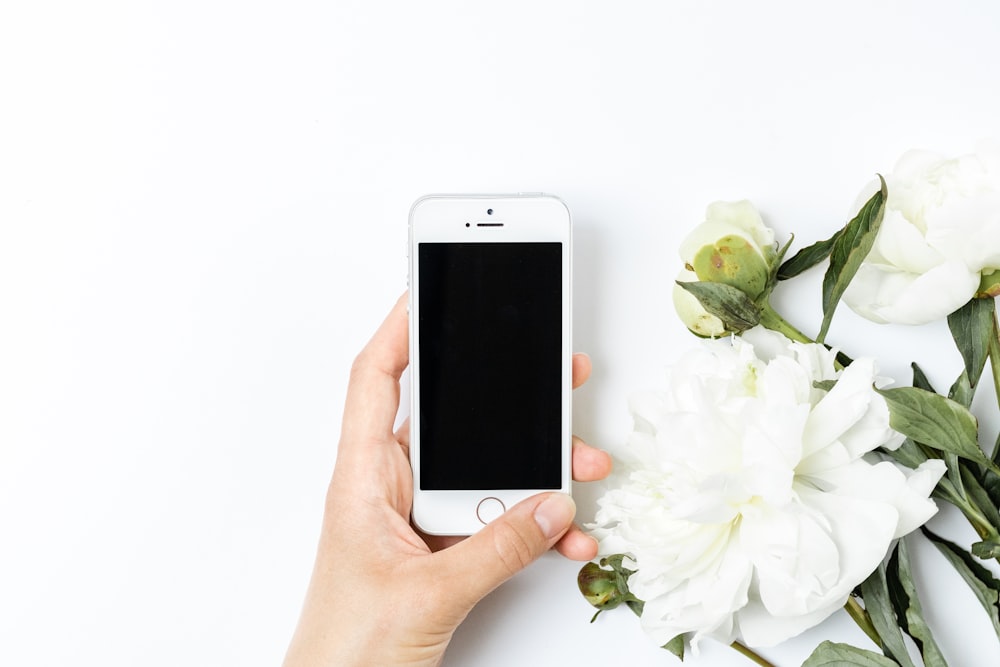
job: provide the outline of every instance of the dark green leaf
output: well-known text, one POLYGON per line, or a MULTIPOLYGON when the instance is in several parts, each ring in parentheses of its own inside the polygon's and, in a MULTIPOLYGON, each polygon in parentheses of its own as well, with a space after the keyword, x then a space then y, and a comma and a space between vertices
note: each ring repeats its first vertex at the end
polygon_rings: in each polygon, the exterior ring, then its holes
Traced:
POLYGON ((782 261, 794 239, 793 234, 786 243, 779 249, 775 258, 772 263, 772 267, 764 294, 769 295, 773 290, 778 280, 783 279, 779 276, 782 265, 782 261))
MULTIPOLYGON (((995 502, 970 466, 962 465, 957 462, 947 461, 950 475, 953 464, 960 473, 964 491, 969 499, 987 519, 996 531, 1000 532, 1000 512, 995 502)), ((986 470, 983 479, 990 478, 996 479, 996 475, 992 471, 986 470)))
POLYGON ((662 647, 672 653, 682 661, 684 660, 685 645, 683 633, 675 637, 662 647))
MULTIPOLYGON (((841 351, 838 350, 836 354, 836 361, 840 366, 845 368, 853 363, 853 359, 849 357, 841 351)), ((830 349, 830 346, 825 346, 829 349, 830 349)))
MULTIPOLYGON (((985 470, 982 481, 982 485, 991 503, 996 507, 1000 507, 1000 477, 991 470, 985 470)), ((1000 438, 998 438, 998 444, 1000 444, 1000 438)))
POLYGON ((802 665, 802 667, 842 667, 850 665, 861 667, 898 667, 898 663, 886 657, 870 651, 860 649, 847 644, 824 641, 818 646, 802 665))
POLYGON ((777 280, 784 280, 794 277, 813 267, 827 258, 830 254, 835 242, 843 231, 838 231, 835 235, 826 240, 817 242, 799 251, 790 259, 782 264, 777 272, 777 280))
POLYGON ((933 393, 937 393, 918 364, 915 362, 911 362, 911 367, 913 375, 913 380, 912 382, 913 386, 933 393))
POLYGON ((761 315, 760 309, 747 294, 739 289, 722 283, 697 281, 691 282, 677 281, 678 285, 695 296, 707 312, 719 318, 723 323, 727 331, 738 333, 753 327, 759 323, 761 315))
POLYGON ((961 457, 979 462, 987 462, 986 456, 979 446, 977 436, 978 424, 976 419, 968 409, 956 402, 938 394, 915 387, 901 387, 876 391, 886 399, 890 412, 890 424, 895 430, 916 441, 942 451, 954 453, 961 457))
POLYGON ((926 667, 946 667, 946 663, 923 617, 922 610, 913 581, 905 539, 900 539, 891 557, 886 572, 890 593, 901 628, 912 637, 919 649, 926 667))
POLYGON ((882 647, 885 655, 895 660, 903 667, 915 667, 908 653, 890 596, 886 576, 886 563, 883 562, 861 585, 861 591, 864 602, 865 609, 881 639, 882 647))
POLYGON ((921 528, 924 534, 941 552, 966 582, 987 613, 999 638, 1000 638, 1000 582, 981 564, 966 551, 957 545, 935 534, 926 528, 921 528))
MULTIPOLYGON (((993 470, 986 469, 982 476, 983 487, 994 506, 1000 508, 1000 475, 996 474, 993 470)), ((1000 460, 1000 432, 998 435, 991 457, 991 461, 996 465, 1000 460)))
POLYGON ((963 358, 970 386, 974 388, 978 382, 986 363, 990 335, 993 325, 994 299, 971 299, 968 303, 948 316, 947 321, 957 347, 963 358))
POLYGON ((823 309, 824 315, 817 342, 824 341, 837 306, 844 292, 872 248, 884 215, 884 203, 887 196, 887 189, 884 179, 879 175, 881 188, 862 208, 858 215, 847 224, 834 240, 830 254, 830 264, 824 277, 823 286, 823 309))
POLYGON ((879 449, 880 451, 905 466, 911 468, 915 468, 929 459, 928 455, 910 438, 906 438, 900 447, 894 450, 879 449))

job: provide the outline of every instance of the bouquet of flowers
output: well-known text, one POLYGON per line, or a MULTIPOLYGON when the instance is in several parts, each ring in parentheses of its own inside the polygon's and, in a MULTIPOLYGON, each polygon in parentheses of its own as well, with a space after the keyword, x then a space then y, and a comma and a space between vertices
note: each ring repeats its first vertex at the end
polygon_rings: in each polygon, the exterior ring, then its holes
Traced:
POLYGON ((1000 558, 1000 434, 983 434, 970 406, 989 365, 994 392, 1000 397, 1000 332, 994 300, 1000 292, 1000 145, 986 144, 973 154, 950 159, 923 150, 907 153, 859 199, 861 211, 840 230, 784 259, 792 241, 780 246, 750 202, 716 203, 681 245, 682 268, 674 290, 674 304, 683 323, 704 341, 670 369, 663 391, 634 395, 629 404, 635 423, 612 487, 600 499, 590 531, 599 540, 601 561, 585 565, 577 578, 582 594, 601 612, 625 603, 654 642, 681 657, 706 637, 729 644, 759 664, 769 665, 753 648, 771 646, 805 631, 843 607, 873 641, 875 650, 830 642, 820 643, 803 667, 833 664, 927 666, 947 664, 926 623, 911 572, 907 541, 931 540, 972 589, 1000 637, 1000 583, 983 561, 1000 558), (915 361, 911 386, 895 386, 878 372, 877 360, 829 345, 825 339, 840 301, 865 318, 888 325, 914 325, 945 318, 964 363, 946 394, 937 393, 915 361), (822 286, 823 318, 814 337, 801 332, 772 307, 770 297, 776 286, 826 261, 822 286), (967 547, 948 541, 922 526, 938 510, 935 500, 955 505, 981 538, 967 547), (979 441, 994 444, 988 455, 979 441))

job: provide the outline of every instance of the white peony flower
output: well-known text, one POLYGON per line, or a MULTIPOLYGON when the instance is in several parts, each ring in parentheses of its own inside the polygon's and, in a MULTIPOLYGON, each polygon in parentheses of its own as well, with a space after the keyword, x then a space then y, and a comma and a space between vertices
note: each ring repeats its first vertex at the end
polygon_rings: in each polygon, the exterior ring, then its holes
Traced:
POLYGON ((813 626, 844 605, 850 592, 880 564, 893 540, 920 526, 937 511, 928 496, 945 470, 942 460, 930 460, 915 471, 863 458, 878 446, 898 447, 903 437, 890 428, 886 402, 873 390, 876 369, 872 360, 858 360, 840 373, 834 367, 834 354, 821 345, 793 343, 779 333, 756 327, 739 338, 708 340, 671 369, 667 391, 636 395, 631 403, 636 428, 628 442, 622 484, 602 496, 592 531, 599 540, 601 554, 629 553, 638 565, 628 584, 632 592, 646 602, 640 623, 659 646, 682 633, 693 633, 692 644, 706 635, 728 644, 737 638, 751 646, 772 646, 813 626), (830 392, 814 387, 814 382, 837 379, 830 392))
POLYGON ((982 278, 1000 268, 1000 143, 985 144, 975 153, 951 159, 926 151, 910 151, 901 157, 892 174, 885 177, 888 193, 885 215, 874 247, 844 295, 844 301, 860 315, 879 323, 923 324, 946 316, 963 305, 976 294, 982 278))

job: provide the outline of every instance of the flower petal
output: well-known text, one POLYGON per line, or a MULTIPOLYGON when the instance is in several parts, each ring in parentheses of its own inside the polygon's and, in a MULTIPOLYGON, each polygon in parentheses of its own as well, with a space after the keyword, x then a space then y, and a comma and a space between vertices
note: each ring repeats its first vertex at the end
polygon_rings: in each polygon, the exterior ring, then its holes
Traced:
POLYGON ((958 260, 972 272, 978 273, 988 269, 1000 268, 1000 192, 988 192, 975 197, 953 198, 944 205, 928 212, 926 217, 928 228, 926 239, 927 243, 949 259, 958 260))
POLYGON ((955 261, 946 261, 921 275, 903 272, 872 264, 863 264, 844 294, 844 301, 856 312, 866 318, 881 323, 889 322, 915 325, 928 323, 943 318, 966 303, 974 294, 980 279, 977 273, 970 272, 963 263, 955 261))

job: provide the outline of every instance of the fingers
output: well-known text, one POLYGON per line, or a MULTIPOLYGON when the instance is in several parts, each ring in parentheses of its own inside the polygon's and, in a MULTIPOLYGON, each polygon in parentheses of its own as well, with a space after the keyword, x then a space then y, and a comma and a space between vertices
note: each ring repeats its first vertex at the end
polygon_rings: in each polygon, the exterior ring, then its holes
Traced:
POLYGON ((356 443, 390 438, 399 402, 399 378, 408 363, 408 337, 407 294, 399 298, 392 310, 369 342, 354 361, 347 393, 342 429, 342 446, 351 446, 356 443))
POLYGON ((563 556, 572 560, 583 561, 593 560, 597 556, 598 550, 598 545, 596 539, 584 533, 578 526, 574 525, 567 532, 555 545, 555 549, 563 556))
POLYGON ((602 480, 610 474, 612 467, 612 460, 608 452, 589 446, 577 437, 573 435, 572 450, 572 478, 578 482, 586 482, 602 480))
POLYGON ((463 608, 470 608, 492 590, 534 561, 556 544, 571 527, 576 508, 571 496, 560 493, 547 493, 534 496, 518 504, 474 535, 438 554, 450 576, 447 580, 450 593, 463 608))
MULTIPOLYGON (((605 478, 610 474, 612 467, 612 459, 608 453, 587 444, 574 435, 573 440, 572 462, 573 480, 580 482, 598 481, 605 478)), ((597 540, 581 531, 580 527, 573 525, 554 547, 564 557, 574 560, 589 561, 596 557, 598 550, 597 540)))
POLYGON ((583 353, 575 353, 572 358, 572 388, 576 389, 585 383, 591 374, 592 366, 589 356, 583 353))

